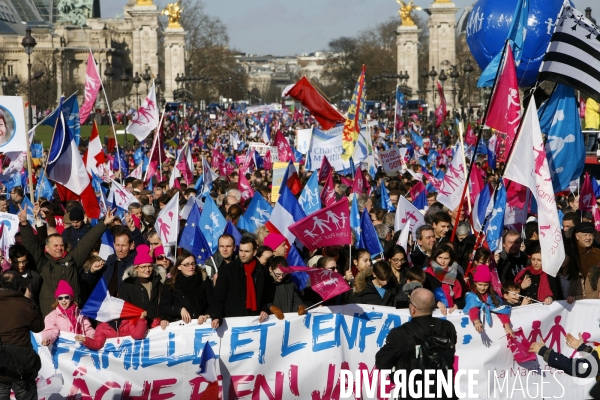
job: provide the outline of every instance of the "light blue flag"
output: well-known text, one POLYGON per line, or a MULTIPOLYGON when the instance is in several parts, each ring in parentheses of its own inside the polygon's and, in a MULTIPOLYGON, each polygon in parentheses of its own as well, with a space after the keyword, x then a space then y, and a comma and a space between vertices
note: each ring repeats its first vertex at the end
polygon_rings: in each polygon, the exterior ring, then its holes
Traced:
POLYGON ((32 226, 35 222, 35 216, 33 212, 33 205, 29 198, 30 197, 25 196, 22 201, 21 206, 22 208, 26 209, 27 215, 27 219, 32 226))
POLYGON ((488 216, 488 223, 486 229, 486 238, 489 248, 492 253, 499 247, 504 225, 504 218, 506 203, 506 191, 503 182, 494 197, 494 201, 492 209, 492 213, 488 216))
POLYGON ((388 190, 385 186, 384 181, 385 180, 381 179, 381 191, 380 202, 381 202, 380 206, 383 210, 387 210, 388 212, 392 212, 396 210, 391 201, 388 190))
POLYGON ((205 260, 210 257, 212 253, 205 237, 201 230, 200 221, 201 215, 198 207, 193 207, 189 214, 182 232, 179 243, 179 246, 192 252, 196 257, 198 263, 204 263, 205 260))
POLYGON ((234 224, 229 220, 228 219, 224 233, 228 234, 232 236, 233 236, 236 248, 237 247, 239 247, 242 236, 241 234, 234 224))
POLYGON ((33 143, 30 147, 31 153, 31 157, 34 158, 42 158, 43 156, 43 149, 42 144, 37 143, 33 143))
POLYGON ((224 232, 227 222, 211 196, 205 196, 205 204, 199 222, 200 228, 213 255, 218 250, 218 239, 224 232))
POLYGON ((570 181, 577 179, 581 176, 585 163, 585 147, 581 127, 578 107, 574 89, 559 83, 549 100, 541 105, 538 113, 542 133, 547 135, 546 148, 547 158, 552 179, 553 187, 555 193, 568 189, 570 181))
POLYGON ((48 115, 48 117, 40 124, 55 127, 58 116, 58 110, 60 108, 64 116, 66 124, 67 124, 77 145, 79 145, 80 135, 80 119, 76 93, 74 94, 62 102, 62 106, 56 109, 48 115))
POLYGON ((241 226, 238 220, 238 227, 252 233, 256 232, 258 228, 266 223, 270 217, 273 210, 271 206, 258 191, 256 192, 242 217, 244 218, 241 226))
POLYGON ((371 259, 383 253, 383 248, 371 220, 369 213, 365 207, 362 213, 360 220, 361 233, 360 240, 357 247, 367 249, 371 255, 371 259))
POLYGON ((10 175, 10 179, 7 181, 2 181, 6 189, 7 194, 11 192, 14 187, 17 187, 22 186, 21 175, 19 172, 15 172, 10 175))
POLYGON ((360 238, 361 234, 360 215, 358 208, 357 201, 356 197, 351 201, 350 220, 350 225, 353 232, 355 236, 355 243, 359 243, 360 238))
POLYGON ((48 199, 53 199, 53 188, 51 184, 46 175, 43 169, 42 172, 38 179, 37 186, 35 192, 35 196, 36 202, 41 197, 48 199))
POLYGON ((318 173, 314 172, 311 176, 302 191, 300 196, 298 200, 300 205, 307 216, 321 209, 321 200, 319 194, 318 177, 318 173))
MULTIPOLYGON (((512 19, 512 23, 507 38, 513 51, 513 56, 515 61, 515 65, 518 69, 520 63, 523 50, 523 44, 527 30, 527 22, 529 14, 529 6, 530 0, 518 0, 512 19)), ((497 72, 501 64, 503 51, 500 51, 491 61, 482 73, 477 83, 477 87, 492 87, 494 83, 497 72)))

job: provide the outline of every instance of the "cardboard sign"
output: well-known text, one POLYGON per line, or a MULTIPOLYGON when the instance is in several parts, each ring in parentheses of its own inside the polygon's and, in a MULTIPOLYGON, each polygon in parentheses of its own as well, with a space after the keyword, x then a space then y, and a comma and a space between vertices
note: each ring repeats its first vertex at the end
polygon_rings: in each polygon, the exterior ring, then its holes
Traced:
POLYGON ((402 169, 403 162, 402 157, 400 150, 396 147, 389 150, 380 152, 380 156, 382 161, 383 168, 388 176, 396 176, 398 171, 402 169))

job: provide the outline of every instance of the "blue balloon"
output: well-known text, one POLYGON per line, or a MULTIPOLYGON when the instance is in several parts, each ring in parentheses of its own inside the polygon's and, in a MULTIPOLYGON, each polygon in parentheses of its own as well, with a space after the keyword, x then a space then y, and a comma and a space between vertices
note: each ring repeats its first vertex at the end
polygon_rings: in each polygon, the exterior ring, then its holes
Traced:
MULTIPOLYGON (((469 17, 466 37, 469 48, 480 68, 485 69, 494 56, 502 51, 512 20, 513 15, 517 4, 517 0, 478 0, 474 5, 469 17)), ((527 30, 521 62, 517 69, 517 76, 520 87, 531 86, 535 83, 539 68, 544 56, 553 31, 557 17, 564 0, 530 0, 528 23, 527 30)))

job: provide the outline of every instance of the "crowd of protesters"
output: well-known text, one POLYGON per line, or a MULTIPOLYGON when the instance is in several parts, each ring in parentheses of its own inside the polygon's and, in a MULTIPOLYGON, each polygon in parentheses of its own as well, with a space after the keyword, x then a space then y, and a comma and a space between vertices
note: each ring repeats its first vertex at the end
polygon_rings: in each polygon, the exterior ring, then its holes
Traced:
MULTIPOLYGON (((485 329, 477 311, 486 303, 498 316, 508 334, 512 334, 509 308, 539 302, 547 305, 557 300, 574 301, 585 298, 600 298, 600 251, 590 213, 578 211, 576 195, 556 199, 562 214, 567 257, 556 278, 544 273, 535 215, 519 230, 505 228, 500 249, 494 253, 476 245, 476 234, 471 227, 468 210, 459 214, 437 202, 435 192, 428 193, 425 221, 405 248, 397 244, 400 232, 394 230, 395 213, 380 208, 381 184, 386 186, 394 208, 402 195, 411 201, 410 190, 422 177, 418 155, 408 160, 409 171, 388 177, 380 167, 374 174, 364 167, 372 190, 355 194, 341 179, 353 179, 353 174, 333 173, 337 199, 347 196, 358 204, 359 212, 367 209, 385 252, 376 255, 353 245, 324 247, 310 253, 306 248, 297 248, 307 266, 338 271, 352 289, 323 303, 310 287, 300 290, 281 268, 289 267, 286 257, 292 245, 285 237, 262 226, 254 232, 243 231, 238 247, 233 236, 224 233, 218 240, 218 251, 203 264, 198 264, 196 256, 183 248, 167 249, 154 227, 158 213, 179 192, 181 209, 190 197, 201 195, 194 185, 180 176, 173 188, 167 183, 176 166, 173 154, 187 142, 191 143, 195 182, 203 173, 202 156, 211 164, 213 149, 217 149, 234 168, 214 181, 210 193, 225 218, 235 225, 251 199, 242 203, 236 157, 246 154, 249 142, 259 142, 264 128, 245 113, 221 110, 209 113, 191 109, 184 117, 180 111, 165 114, 161 140, 166 156, 158 173, 148 182, 127 175, 150 155, 151 136, 143 143, 124 147, 127 166, 113 171, 110 160, 103 172, 118 181, 138 200, 130 205, 121 219, 110 210, 98 221, 91 221, 78 201, 62 201, 58 193, 34 203, 32 222, 20 204, 27 193, 19 185, 0 198, 0 211, 19 215, 19 232, 2 265, 20 276, 20 291, 36 305, 46 319, 41 344, 49 347, 62 331, 74 333, 78 342, 91 349, 100 349, 107 338, 130 335, 137 339, 144 337, 148 329, 165 329, 173 321, 202 324, 208 321, 217 329, 228 317, 257 316, 260 323, 270 318, 285 319, 285 313, 305 314, 308 307, 355 303, 408 308, 412 291, 423 286, 435 293, 436 307, 444 316, 463 308, 479 333, 485 329), (110 293, 144 310, 138 321, 124 320, 98 324, 80 313, 96 284, 103 279, 110 293), (101 237, 106 230, 112 232, 114 253, 104 259, 100 255, 101 237)), ((316 124, 309 114, 286 110, 273 113, 269 121, 273 133, 280 130, 294 146, 295 131, 316 124)), ((372 130, 373 146, 382 149, 395 144, 405 146, 413 143, 406 131, 395 132, 387 115, 371 116, 381 123, 372 130)), ((415 127, 440 151, 456 142, 456 135, 451 126, 440 129, 422 125, 415 119, 415 127)), ((273 171, 258 168, 244 174, 254 190, 271 203, 273 171)), ((486 184, 494 185, 499 177, 484 157, 477 161, 486 184)), ((299 177, 304 185, 311 174, 300 160, 299 177)), ((114 156, 114 142, 105 137, 106 157, 114 156)), ((0 337, 5 338, 4 328, 0 327, 0 337)), ((262 123, 264 115, 254 116, 262 123)))

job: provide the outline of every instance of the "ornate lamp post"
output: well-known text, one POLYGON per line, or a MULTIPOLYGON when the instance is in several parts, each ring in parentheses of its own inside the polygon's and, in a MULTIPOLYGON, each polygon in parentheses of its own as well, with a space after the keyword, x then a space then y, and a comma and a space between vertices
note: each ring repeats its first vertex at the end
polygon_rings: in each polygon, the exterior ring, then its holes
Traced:
POLYGON ((463 68, 463 72, 467 79, 467 100, 468 114, 470 114, 470 108, 471 110, 470 103, 471 93, 470 80, 470 76, 473 71, 474 71, 474 67, 472 65, 468 60, 464 65, 463 68))
POLYGON ((431 80, 432 88, 432 106, 435 110, 435 101, 436 97, 435 92, 435 83, 437 75, 438 75, 433 66, 432 67, 432 68, 430 72, 429 71, 429 76, 431 80))
POLYGON ((458 71, 456 66, 452 66, 452 67, 451 71, 449 75, 451 79, 453 95, 453 105, 455 109, 459 109, 456 105, 456 84, 458 79, 460 75, 458 71))
POLYGON ((150 70, 150 68, 148 67, 142 77, 146 85, 147 93, 149 89, 149 83, 152 78, 149 72, 150 70))
MULTIPOLYGON (((26 28, 26 34, 21 43, 28 57, 28 94, 29 130, 33 129, 32 101, 32 93, 31 84, 32 80, 31 73, 31 61, 30 57, 37 43, 31 34, 31 28, 26 28)), ((29 149, 27 155, 28 173, 28 179, 30 195, 30 199, 33 203, 34 197, 33 199, 34 194, 32 178, 33 173, 31 159, 31 153, 29 149)), ((16 76, 15 81, 15 87, 18 87, 18 79, 16 76)))
POLYGON ((123 120, 124 124, 125 144, 127 146, 128 141, 127 138, 127 113, 126 92, 126 88, 128 83, 130 79, 128 75, 127 75, 124 70, 121 76, 120 79, 122 85, 123 92, 124 110, 123 120))
POLYGON ((141 78, 140 78, 138 73, 136 72, 134 78, 133 76, 132 82, 134 85, 136 89, 136 95, 137 107, 139 110, 140 105, 139 92, 139 86, 141 82, 141 78))
POLYGON ((162 78, 161 80, 160 75, 157 75, 154 81, 154 82, 156 86, 156 96, 157 100, 160 99, 160 91, 162 83, 162 78))

